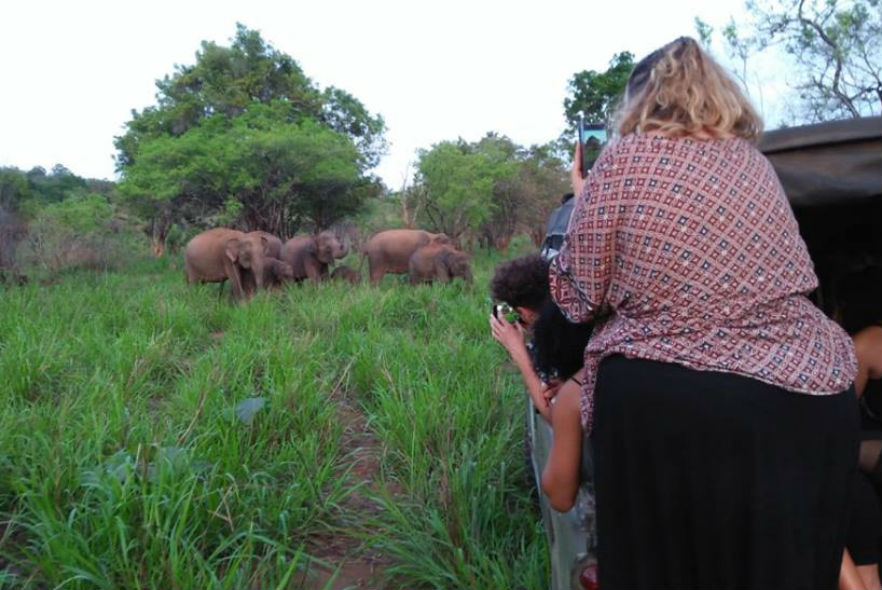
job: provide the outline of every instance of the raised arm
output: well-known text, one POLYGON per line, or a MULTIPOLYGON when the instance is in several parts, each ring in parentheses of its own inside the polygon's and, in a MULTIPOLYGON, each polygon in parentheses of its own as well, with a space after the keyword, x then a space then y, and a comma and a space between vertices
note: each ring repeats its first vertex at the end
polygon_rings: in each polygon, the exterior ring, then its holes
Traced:
POLYGON ((580 410, 581 386, 572 380, 568 380, 560 389, 551 412, 553 440, 551 450, 542 475, 542 490, 548 496, 551 507, 560 512, 568 511, 574 505, 579 485, 579 468, 581 459, 582 433, 580 410))
POLYGON ((524 342, 524 334, 520 324, 507 322, 504 317, 498 319, 491 315, 489 319, 492 335, 507 351, 518 368, 526 387, 535 407, 546 420, 550 421, 550 408, 549 403, 545 398, 543 384, 534 368, 528 351, 524 342))
MULTIPOLYGON (((618 179, 615 173, 614 144, 610 143, 602 153, 581 186, 566 235, 559 254, 552 261, 549 272, 552 297, 571 322, 591 321, 603 306, 613 271, 617 214, 618 179)), ((574 186, 578 187, 574 178, 574 186)))

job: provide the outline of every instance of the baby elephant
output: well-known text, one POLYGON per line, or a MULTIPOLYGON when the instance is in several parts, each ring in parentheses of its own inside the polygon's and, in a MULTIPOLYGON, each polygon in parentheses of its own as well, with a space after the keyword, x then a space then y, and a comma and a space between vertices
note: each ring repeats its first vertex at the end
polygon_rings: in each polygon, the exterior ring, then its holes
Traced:
POLYGON ((409 275, 411 284, 430 283, 436 280, 446 283, 457 277, 463 278, 467 283, 472 283, 472 275, 469 261, 466 254, 446 244, 431 244, 416 250, 409 260, 409 275))
POLYGON ((264 274, 264 284, 268 287, 277 287, 283 284, 294 280, 294 273, 291 265, 279 259, 268 257, 266 259, 264 274))
POLYGON ((344 280, 353 285, 359 284, 362 280, 361 273, 357 270, 346 265, 340 265, 334 269, 330 276, 331 279, 335 279, 344 280))

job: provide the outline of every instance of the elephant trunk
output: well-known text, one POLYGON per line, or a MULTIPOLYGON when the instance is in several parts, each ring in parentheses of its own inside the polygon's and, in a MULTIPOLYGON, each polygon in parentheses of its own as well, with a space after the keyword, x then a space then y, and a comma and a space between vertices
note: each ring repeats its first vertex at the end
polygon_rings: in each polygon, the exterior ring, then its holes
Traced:
POLYGON ((255 283, 257 290, 261 290, 264 288, 265 268, 265 264, 261 263, 257 263, 252 266, 252 271, 254 275, 255 283))
POLYGON ((349 244, 349 240, 345 240, 341 245, 339 252, 335 257, 339 259, 345 258, 349 254, 350 248, 349 244))

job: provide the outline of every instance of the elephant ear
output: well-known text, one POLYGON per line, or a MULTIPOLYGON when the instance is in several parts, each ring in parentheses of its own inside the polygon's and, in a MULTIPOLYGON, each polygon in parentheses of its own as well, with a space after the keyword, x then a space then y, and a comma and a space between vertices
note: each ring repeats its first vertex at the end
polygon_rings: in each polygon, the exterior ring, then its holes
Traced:
POLYGON ((228 240, 225 246, 225 254, 228 259, 232 262, 236 262, 238 256, 238 252, 239 240, 235 238, 228 240))
POLYGON ((264 256, 268 256, 270 253, 270 241, 266 235, 261 235, 260 240, 264 256))

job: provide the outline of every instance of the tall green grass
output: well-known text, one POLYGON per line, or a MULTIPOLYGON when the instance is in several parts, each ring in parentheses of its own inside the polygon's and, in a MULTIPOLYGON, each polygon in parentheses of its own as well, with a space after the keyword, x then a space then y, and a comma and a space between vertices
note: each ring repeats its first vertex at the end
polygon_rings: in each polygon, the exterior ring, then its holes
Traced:
POLYGON ((55 285, 0 290, 0 587, 50 588, 259 588, 309 586, 307 544, 318 533, 354 536, 390 558, 383 582, 387 587, 539 588, 547 585, 547 549, 525 482, 522 448, 523 395, 501 349, 488 337, 486 285, 496 257, 477 261, 475 286, 459 284, 411 287, 391 276, 378 288, 330 284, 298 286, 257 296, 245 305, 231 306, 213 286, 187 287, 180 275, 160 263, 145 263, 125 273, 74 273, 55 285), (342 429, 336 399, 355 400, 380 445, 380 471, 376 485, 356 487, 347 474, 353 458, 341 444, 342 429), (379 509, 368 514, 352 513, 345 500, 352 493, 369 494, 379 509), (243 401, 255 412, 243 413, 243 401))

